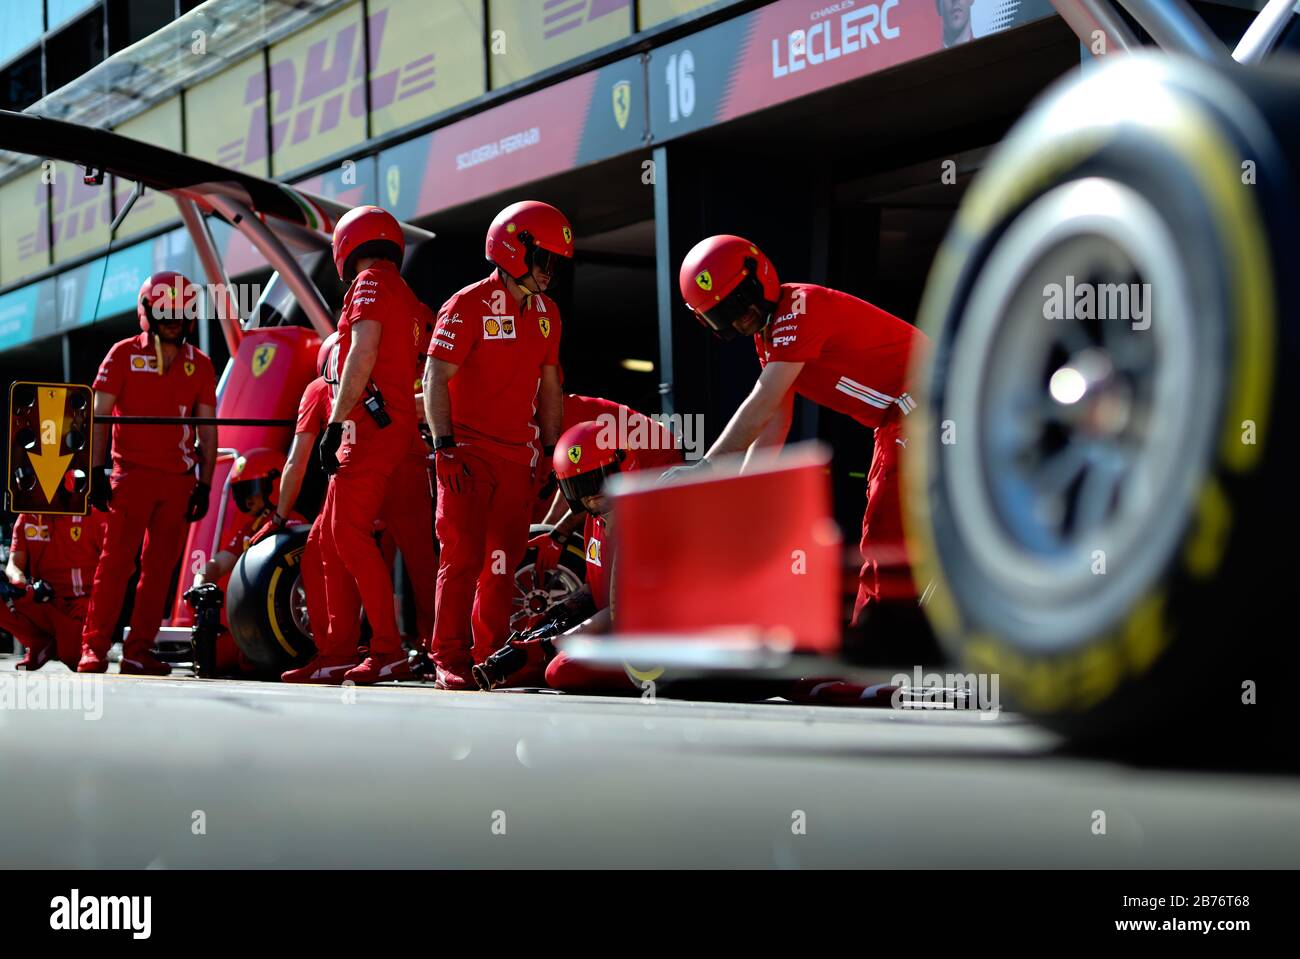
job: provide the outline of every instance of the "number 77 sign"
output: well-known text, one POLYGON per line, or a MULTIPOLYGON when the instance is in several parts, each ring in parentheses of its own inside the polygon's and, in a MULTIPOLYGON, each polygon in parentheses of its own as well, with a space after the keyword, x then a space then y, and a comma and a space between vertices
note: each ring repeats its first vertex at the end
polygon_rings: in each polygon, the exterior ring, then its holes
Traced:
POLYGON ((45 514, 86 514, 90 482, 90 463, 93 420, 93 395, 90 387, 76 384, 19 381, 11 385, 9 399, 9 429, 7 491, 8 508, 12 511, 45 514))

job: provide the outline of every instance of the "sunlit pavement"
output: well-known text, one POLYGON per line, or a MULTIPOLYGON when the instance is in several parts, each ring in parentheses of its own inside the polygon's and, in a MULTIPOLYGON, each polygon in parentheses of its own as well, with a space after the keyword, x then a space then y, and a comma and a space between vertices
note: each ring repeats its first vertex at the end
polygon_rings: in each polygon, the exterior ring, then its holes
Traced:
POLYGON ((56 664, 31 677, 14 671, 15 657, 0 657, 0 807, 6 824, 0 866, 151 867, 324 866, 749 866, 758 867, 991 865, 1300 866, 1300 778, 1156 770, 1058 755, 1053 738, 1008 713, 989 720, 975 713, 816 708, 771 703, 742 705, 506 693, 454 693, 409 687, 344 689, 247 682, 75 676, 56 664))

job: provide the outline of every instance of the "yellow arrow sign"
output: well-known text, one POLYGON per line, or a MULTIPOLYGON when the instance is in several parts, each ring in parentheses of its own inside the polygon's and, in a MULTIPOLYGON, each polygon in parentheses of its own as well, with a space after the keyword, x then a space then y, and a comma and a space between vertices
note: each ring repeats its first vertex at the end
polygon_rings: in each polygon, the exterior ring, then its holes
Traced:
POLYGON ((41 453, 29 453, 29 457, 47 501, 52 503, 73 454, 58 454, 61 444, 67 392, 66 388, 41 387, 39 391, 40 441, 41 453))

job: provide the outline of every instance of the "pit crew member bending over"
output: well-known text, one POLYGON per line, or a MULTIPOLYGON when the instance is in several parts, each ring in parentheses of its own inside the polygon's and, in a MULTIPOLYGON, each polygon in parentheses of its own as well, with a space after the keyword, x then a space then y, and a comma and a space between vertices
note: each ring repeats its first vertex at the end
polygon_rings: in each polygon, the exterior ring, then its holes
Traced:
MULTIPOLYGON (((639 468, 663 471, 682 463, 683 455, 676 437, 663 425, 625 405, 603 398, 567 394, 564 399, 562 432, 566 433, 579 423, 594 421, 609 430, 607 437, 616 437, 614 444, 633 453, 639 468)), ((539 586, 558 563, 571 533, 584 523, 585 511, 570 509, 562 491, 557 490, 555 501, 542 522, 555 525, 552 530, 529 541, 528 546, 537 550, 532 573, 539 586)))
POLYGON ((901 420, 917 406, 909 393, 908 371, 913 351, 924 348, 927 339, 917 328, 864 301, 825 287, 803 283, 780 283, 772 262, 753 244, 738 236, 720 235, 701 240, 685 257, 679 273, 679 291, 700 322, 724 340, 752 335, 762 368, 757 383, 702 461, 670 471, 674 474, 704 467, 716 457, 783 445, 790 428, 795 394, 852 417, 874 431, 874 446, 868 478, 868 499, 863 518, 861 547, 863 558, 853 620, 857 626, 883 601, 915 599, 915 592, 904 548, 898 485, 898 457, 902 445, 901 420))

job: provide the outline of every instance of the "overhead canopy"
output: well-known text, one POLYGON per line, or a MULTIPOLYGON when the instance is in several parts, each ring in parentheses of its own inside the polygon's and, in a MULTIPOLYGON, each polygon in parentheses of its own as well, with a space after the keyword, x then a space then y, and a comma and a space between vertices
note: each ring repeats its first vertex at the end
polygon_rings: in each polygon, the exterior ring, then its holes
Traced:
MULTIPOLYGON (((238 62, 252 52, 352 0, 210 0, 135 44, 111 56, 81 76, 30 106, 24 113, 109 129, 183 88, 238 62)), ((17 153, 8 142, 0 153, 0 181, 32 164, 31 152, 17 153)))

